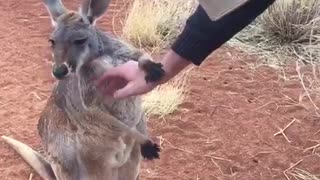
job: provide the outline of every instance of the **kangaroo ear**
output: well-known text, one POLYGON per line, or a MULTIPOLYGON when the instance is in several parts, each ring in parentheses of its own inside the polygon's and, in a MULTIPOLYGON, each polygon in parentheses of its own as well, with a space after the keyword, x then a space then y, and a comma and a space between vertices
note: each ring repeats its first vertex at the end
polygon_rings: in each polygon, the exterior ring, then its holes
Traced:
POLYGON ((58 17, 62 16, 61 15, 66 13, 67 11, 67 10, 62 3, 61 0, 43 0, 43 2, 48 11, 51 18, 51 22, 53 26, 56 26, 56 22, 58 17))
POLYGON ((109 5, 111 0, 83 0, 83 1, 82 5, 80 9, 80 13, 84 16, 88 18, 88 19, 91 24, 95 24, 95 23, 97 20, 99 18, 105 13, 109 5))

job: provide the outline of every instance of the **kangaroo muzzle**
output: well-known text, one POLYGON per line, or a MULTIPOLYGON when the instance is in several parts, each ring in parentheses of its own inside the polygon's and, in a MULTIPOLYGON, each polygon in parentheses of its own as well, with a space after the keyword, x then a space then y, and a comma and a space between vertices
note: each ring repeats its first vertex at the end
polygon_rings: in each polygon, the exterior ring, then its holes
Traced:
POLYGON ((69 66, 65 63, 62 64, 58 64, 60 65, 54 64, 52 71, 52 75, 57 79, 60 80, 62 79, 69 74, 70 70, 69 66))

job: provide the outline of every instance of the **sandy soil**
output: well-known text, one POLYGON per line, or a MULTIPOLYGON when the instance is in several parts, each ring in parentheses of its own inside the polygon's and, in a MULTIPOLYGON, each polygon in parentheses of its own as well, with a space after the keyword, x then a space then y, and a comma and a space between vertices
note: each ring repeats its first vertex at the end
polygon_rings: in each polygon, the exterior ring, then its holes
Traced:
MULTIPOLYGON (((320 143, 320 119, 313 113, 311 104, 306 100, 299 104, 298 99, 303 90, 297 78, 293 67, 286 68, 286 75, 293 77, 285 81, 279 73, 269 67, 252 68, 255 62, 254 58, 242 55, 238 51, 227 48, 221 48, 201 66, 193 71, 190 82, 190 92, 187 99, 176 112, 164 119, 150 118, 149 125, 151 134, 160 138, 162 145, 161 159, 153 162, 144 162, 141 172, 141 180, 212 180, 219 179, 256 180, 287 179, 282 172, 299 162, 297 166, 316 174, 320 174, 319 156, 320 150, 310 151, 303 151, 307 148, 320 143), (282 135, 274 136, 274 134, 294 120, 293 124, 285 131, 289 142, 282 135)), ((40 1, 32 0, 18 1, 0 1, 0 70, 0 135, 12 136, 28 144, 36 149, 40 149, 39 139, 36 129, 39 114, 44 106, 51 90, 53 81, 50 75, 50 68, 51 54, 47 40, 51 28, 46 10, 40 1)), ((26 180, 33 171, 6 145, 1 140, 0 145, 0 176, 2 180, 26 180)), ((103 29, 113 30, 111 17, 119 12, 123 12, 124 3, 120 1, 111 5, 108 13, 99 24, 103 29)), ((73 8, 77 7, 76 0, 68 1, 67 6, 73 8)))

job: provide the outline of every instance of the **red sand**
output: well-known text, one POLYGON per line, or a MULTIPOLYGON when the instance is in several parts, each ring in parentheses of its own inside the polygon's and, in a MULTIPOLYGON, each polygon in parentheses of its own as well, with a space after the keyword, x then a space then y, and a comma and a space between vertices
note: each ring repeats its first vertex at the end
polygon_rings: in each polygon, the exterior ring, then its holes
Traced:
MULTIPOLYGON (((320 133, 315 134, 320 128, 320 121, 311 110, 312 106, 305 100, 306 109, 295 102, 303 90, 297 79, 284 81, 275 70, 265 67, 255 69, 249 68, 248 64, 254 63, 255 59, 242 55, 238 52, 229 48, 222 48, 213 54, 213 57, 192 73, 189 96, 186 101, 175 113, 163 119, 152 118, 149 122, 150 133, 154 136, 162 137, 163 142, 162 147, 161 159, 153 162, 144 163, 141 172, 141 180, 211 180, 220 179, 257 180, 286 179, 282 172, 301 160, 297 167, 302 168, 316 174, 320 174, 319 155, 303 150, 320 142, 320 133), (273 135, 295 118, 297 119, 285 132, 291 142, 287 142, 283 136, 273 135)), ((0 1, 0 45, 1 49, 0 66, 0 135, 12 136, 39 150, 40 146, 36 126, 40 113, 43 108, 50 93, 53 81, 50 75, 50 68, 51 54, 47 40, 51 27, 46 10, 40 1, 32 0, 18 1, 0 1)), ((1 140, 0 145, 0 176, 2 180, 26 180, 33 171, 6 145, 1 140)), ((119 10, 124 4, 119 2, 111 5, 107 16, 103 18, 99 25, 108 30, 112 30, 112 15, 123 10, 119 10)), ((293 66, 286 70, 289 75, 296 75, 293 66)), ((77 7, 76 1, 68 1, 68 7, 77 7)), ((320 154, 320 149, 315 152, 320 154)))

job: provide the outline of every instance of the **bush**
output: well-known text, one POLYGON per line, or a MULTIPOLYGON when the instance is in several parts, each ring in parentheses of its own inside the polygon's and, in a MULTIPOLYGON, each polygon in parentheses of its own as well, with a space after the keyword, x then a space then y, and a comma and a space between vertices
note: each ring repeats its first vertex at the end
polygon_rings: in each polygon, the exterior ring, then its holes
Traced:
MULTIPOLYGON (((135 0, 132 5, 132 10, 128 13, 123 29, 122 37, 137 47, 145 49, 148 51, 159 52, 169 46, 181 31, 184 26, 185 22, 197 5, 197 0, 135 0)), ((191 69, 177 75, 174 79, 167 83, 156 88, 151 92, 143 96, 143 107, 148 117, 154 115, 162 117, 171 113, 178 108, 178 107, 185 99, 187 77, 191 69)))
POLYGON ((124 24, 122 36, 137 47, 144 48, 159 49, 164 48, 168 46, 181 30, 184 25, 185 21, 192 12, 196 4, 196 0, 135 0, 124 24))
POLYGON ((173 112, 177 109, 180 104, 182 104, 186 97, 187 89, 187 83, 189 75, 193 68, 189 68, 176 76, 175 78, 171 80, 167 83, 159 86, 155 88, 155 89, 144 96, 143 97, 143 107, 145 111, 147 116, 155 115, 160 117, 160 118, 165 116, 173 112))
POLYGON ((320 0, 278 0, 253 23, 236 36, 231 42, 232 45, 243 46, 255 53, 262 55, 263 59, 272 64, 283 65, 287 56, 291 57, 293 56, 306 63, 312 63, 316 62, 319 63, 320 59, 320 9, 319 11, 320 4, 320 0))

